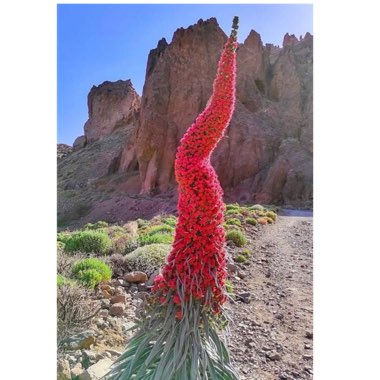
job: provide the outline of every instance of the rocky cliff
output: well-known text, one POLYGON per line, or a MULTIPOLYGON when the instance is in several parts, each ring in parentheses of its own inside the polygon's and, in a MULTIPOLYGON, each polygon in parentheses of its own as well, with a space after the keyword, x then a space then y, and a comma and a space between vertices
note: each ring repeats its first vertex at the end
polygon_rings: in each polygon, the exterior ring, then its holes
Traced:
MULTIPOLYGON (((138 96, 130 81, 107 82, 91 89, 88 99, 89 119, 85 125, 85 136, 81 136, 74 144, 74 151, 60 162, 58 187, 65 189, 70 181, 59 176, 68 168, 72 171, 71 186, 75 186, 78 172, 83 171, 83 163, 90 157, 91 166, 81 178, 82 184, 90 179, 92 190, 113 192, 120 192, 119 196, 154 195, 156 199, 171 199, 175 203, 176 187, 173 166, 176 149, 182 136, 205 106, 210 96, 220 54, 227 36, 220 28, 215 17, 206 21, 202 20, 186 29, 180 28, 175 32, 171 44, 163 38, 149 54, 142 97, 138 96)), ((312 162, 313 149, 312 136, 313 37, 308 33, 299 39, 293 35, 285 34, 282 48, 269 44, 263 45, 260 35, 252 30, 243 43, 239 45, 237 68, 237 99, 235 113, 225 136, 213 154, 213 162, 228 200, 303 206, 312 206, 313 173, 312 162)))
MULTIPOLYGON (((223 187, 227 195, 252 202, 305 204, 312 200, 312 38, 308 33, 301 42, 294 36, 285 35, 282 50, 270 45, 264 46, 258 33, 252 30, 238 51, 237 105, 235 113, 227 134, 214 153, 213 160, 223 187)), ((206 104, 211 94, 217 64, 226 35, 219 27, 216 19, 212 18, 185 29, 175 31, 171 44, 162 39, 156 48, 150 52, 142 98, 141 115, 134 149, 140 167, 141 191, 146 194, 156 188, 165 193, 173 181, 173 165, 176 149, 183 134, 206 104)))

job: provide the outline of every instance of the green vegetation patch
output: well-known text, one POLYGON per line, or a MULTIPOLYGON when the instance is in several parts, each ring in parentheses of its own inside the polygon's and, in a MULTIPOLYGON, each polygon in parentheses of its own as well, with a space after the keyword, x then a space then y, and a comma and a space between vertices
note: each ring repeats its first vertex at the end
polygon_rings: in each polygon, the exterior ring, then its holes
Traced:
POLYGON ((124 256, 124 258, 129 270, 133 271, 136 270, 144 272, 149 276, 156 270, 161 267, 162 267, 165 262, 166 258, 169 253, 171 249, 171 244, 159 244, 155 243, 138 248, 130 253, 124 256))
POLYGON ((239 219, 235 218, 231 218, 227 220, 226 223, 228 225, 234 225, 241 226, 241 221, 239 219))
POLYGON ((227 231, 226 237, 227 241, 232 241, 237 247, 241 247, 245 245, 246 245, 247 241, 245 236, 241 230, 229 230, 231 231, 227 231))
POLYGON ((72 273, 75 278, 82 284, 87 287, 93 288, 99 283, 105 281, 109 281, 112 276, 112 272, 111 268, 107 264, 100 260, 95 258, 88 258, 79 261, 74 264, 72 269, 72 273))
POLYGON ((246 261, 247 260, 246 256, 240 254, 234 258, 234 262, 235 261, 239 263, 242 263, 246 261))
POLYGON ((152 226, 144 230, 137 239, 137 243, 141 246, 153 244, 170 244, 173 242, 174 238, 173 234, 175 229, 171 226, 167 224, 162 224, 158 225, 152 226))
POLYGON ((60 274, 57 274, 57 287, 60 287, 66 285, 72 286, 77 284, 76 283, 75 281, 64 276, 60 274))
POLYGON ((234 215, 241 215, 240 211, 239 210, 234 208, 235 209, 231 209, 227 210, 226 209, 225 216, 234 215))
POLYGON ((142 247, 142 246, 154 244, 169 244, 173 243, 174 239, 175 238, 171 235, 162 233, 157 233, 153 234, 144 234, 140 236, 137 240, 138 244, 142 247))
POLYGON ((249 207, 249 209, 254 210, 258 210, 263 211, 265 210, 264 206, 263 206, 259 204, 255 204, 255 205, 249 207))
POLYGON ((173 227, 175 227, 177 223, 177 218, 174 216, 169 216, 165 218, 162 221, 163 223, 173 227))
POLYGON ((255 226, 258 224, 257 219, 253 218, 249 218, 251 217, 247 218, 246 218, 245 222, 248 224, 255 226))
POLYGON ((65 243, 65 252, 73 252, 77 251, 89 253, 92 252, 104 255, 108 253, 111 246, 111 241, 108 235, 104 232, 88 230, 89 231, 79 231, 72 233, 65 243))

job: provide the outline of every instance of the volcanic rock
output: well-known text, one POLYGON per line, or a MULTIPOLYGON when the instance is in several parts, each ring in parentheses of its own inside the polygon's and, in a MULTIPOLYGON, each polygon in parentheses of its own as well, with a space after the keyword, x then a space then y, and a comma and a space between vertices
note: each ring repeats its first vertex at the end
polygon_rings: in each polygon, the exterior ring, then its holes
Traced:
POLYGON ((98 86, 93 86, 88 96, 88 102, 89 118, 84 126, 85 136, 88 142, 91 142, 112 133, 115 129, 124 128, 129 124, 136 119, 140 106, 140 98, 134 89, 130 80, 113 82, 106 81, 98 86))

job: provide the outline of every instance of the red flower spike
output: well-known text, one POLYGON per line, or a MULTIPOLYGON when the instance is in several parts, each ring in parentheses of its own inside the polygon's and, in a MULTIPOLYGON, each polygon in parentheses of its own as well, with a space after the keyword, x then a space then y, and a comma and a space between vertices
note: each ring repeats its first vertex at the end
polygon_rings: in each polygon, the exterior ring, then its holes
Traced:
POLYGON ((157 277, 153 290, 167 294, 169 290, 173 290, 173 303, 180 304, 179 292, 185 295, 185 303, 191 296, 206 304, 206 293, 211 291, 211 304, 215 313, 220 313, 220 306, 226 301, 224 284, 227 274, 226 268, 225 235, 222 225, 224 221, 223 211, 224 211, 223 193, 215 171, 211 165, 210 160, 211 154, 222 137, 231 119, 235 104, 236 52, 237 46, 236 35, 232 34, 225 44, 218 66, 217 74, 213 87, 213 94, 205 110, 199 115, 183 137, 177 152, 175 163, 175 175, 179 185, 178 220, 173 247, 168 257, 168 261, 162 272, 162 277, 157 277), (180 290, 177 284, 182 284, 180 290))

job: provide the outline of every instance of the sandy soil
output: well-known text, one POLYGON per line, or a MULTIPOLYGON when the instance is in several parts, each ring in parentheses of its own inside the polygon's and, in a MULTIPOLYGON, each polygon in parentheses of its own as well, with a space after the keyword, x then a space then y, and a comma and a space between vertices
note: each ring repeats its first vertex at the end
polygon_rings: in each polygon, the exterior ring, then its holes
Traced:
POLYGON ((259 233, 251 228, 245 232, 249 237, 248 247, 252 253, 250 259, 242 264, 237 264, 238 269, 232 280, 238 298, 229 305, 232 320, 230 327, 229 345, 234 361, 244 380, 254 380, 312 379, 313 345, 312 320, 313 316, 312 305, 312 289, 313 263, 312 259, 313 241, 312 234, 313 220, 309 213, 300 213, 296 216, 280 216, 276 223, 262 228, 259 233))

